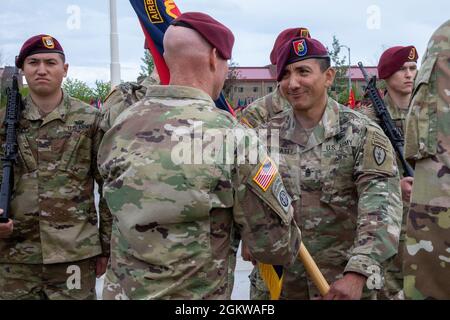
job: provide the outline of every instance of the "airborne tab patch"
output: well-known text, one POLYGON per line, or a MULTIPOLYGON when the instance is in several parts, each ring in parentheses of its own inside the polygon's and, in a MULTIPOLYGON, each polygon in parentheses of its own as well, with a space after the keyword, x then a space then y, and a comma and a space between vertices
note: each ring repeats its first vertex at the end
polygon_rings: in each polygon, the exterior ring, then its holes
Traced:
POLYGON ((145 2, 145 6, 146 12, 151 23, 155 24, 164 23, 164 19, 160 13, 157 2, 154 0, 146 0, 145 2))
POLYGON ((253 181, 265 192, 269 188, 273 181, 278 171, 276 166, 273 162, 269 157, 266 157, 266 158, 254 177, 253 176, 253 181))

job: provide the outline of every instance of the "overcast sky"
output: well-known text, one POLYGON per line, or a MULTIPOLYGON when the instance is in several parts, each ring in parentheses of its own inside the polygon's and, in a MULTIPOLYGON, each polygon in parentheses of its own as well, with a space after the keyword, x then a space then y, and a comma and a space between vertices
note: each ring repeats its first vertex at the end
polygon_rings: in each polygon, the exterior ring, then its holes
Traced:
MULTIPOLYGON (((341 44, 350 46, 352 64, 362 61, 368 65, 375 65, 384 48, 396 45, 415 45, 422 57, 429 38, 435 29, 450 18, 450 0, 434 0, 426 2, 422 0, 397 1, 377 0, 347 0, 335 1, 315 0, 311 1, 295 0, 174 0, 181 12, 194 11, 206 12, 229 27, 236 37, 233 59, 239 66, 263 66, 269 64, 269 55, 277 34, 285 28, 303 26, 309 28, 312 36, 330 47, 333 35, 337 36, 341 44)), ((3 64, 12 64, 24 41, 33 35, 44 33, 52 35, 60 41, 65 51, 70 66, 69 77, 81 79, 91 85, 97 80, 109 80, 110 49, 109 44, 109 0, 0 0, 0 54, 3 64)), ((118 21, 122 80, 127 81, 135 80, 139 73, 143 51, 144 37, 136 16, 128 0, 117 0, 118 21)))

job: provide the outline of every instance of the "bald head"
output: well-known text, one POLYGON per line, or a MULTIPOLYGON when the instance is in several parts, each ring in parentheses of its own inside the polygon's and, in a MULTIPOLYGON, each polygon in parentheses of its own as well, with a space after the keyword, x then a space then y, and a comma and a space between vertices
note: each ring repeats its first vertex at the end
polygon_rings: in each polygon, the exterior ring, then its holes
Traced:
POLYGON ((222 88, 224 79, 221 80, 223 72, 220 71, 218 65, 226 64, 226 60, 222 59, 216 49, 211 46, 197 31, 189 28, 178 26, 170 26, 167 30, 165 34, 163 43, 164 47, 164 58, 169 69, 171 77, 170 84, 179 85, 187 85, 201 89, 207 93, 215 100, 216 91, 220 92, 222 88))
POLYGON ((170 26, 167 30, 165 34, 163 43, 164 47, 164 58, 169 67, 177 64, 186 60, 199 60, 207 58, 213 47, 195 30, 183 27, 174 26, 170 26))

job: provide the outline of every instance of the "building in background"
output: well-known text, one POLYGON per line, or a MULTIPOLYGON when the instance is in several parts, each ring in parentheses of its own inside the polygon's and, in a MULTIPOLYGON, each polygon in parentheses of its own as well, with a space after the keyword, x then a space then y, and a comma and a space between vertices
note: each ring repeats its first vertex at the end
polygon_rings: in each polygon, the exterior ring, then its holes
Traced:
MULTIPOLYGON (((271 65, 260 67, 230 67, 229 73, 224 88, 225 95, 233 108, 245 107, 254 101, 272 92, 277 87, 276 74, 276 66, 271 65)), ((361 96, 366 84, 363 76, 358 66, 351 66, 350 70, 350 74, 352 85, 358 95, 361 96)), ((377 67, 370 66, 365 68, 369 76, 378 76, 377 67)), ((349 74, 347 69, 346 78, 349 74)))
MULTIPOLYGON (((362 94, 364 90, 366 85, 364 77, 361 71, 358 66, 351 66, 350 70, 350 74, 352 85, 356 90, 358 93, 362 94)), ((376 76, 378 81, 378 74, 377 67, 375 66, 370 66, 365 68, 369 77, 371 77, 376 76)), ((346 76, 347 78, 349 73, 347 69, 347 71, 346 76)))
POLYGON ((233 108, 245 107, 257 99, 266 95, 275 90, 277 84, 276 77, 276 67, 272 65, 261 67, 231 67, 225 84, 224 91, 226 96, 233 108))

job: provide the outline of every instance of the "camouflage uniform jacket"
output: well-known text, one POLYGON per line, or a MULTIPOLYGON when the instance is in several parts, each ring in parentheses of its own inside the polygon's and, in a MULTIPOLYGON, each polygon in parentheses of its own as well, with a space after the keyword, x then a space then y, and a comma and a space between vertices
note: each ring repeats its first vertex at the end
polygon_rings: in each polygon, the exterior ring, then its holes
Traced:
POLYGON ((157 84, 158 81, 151 75, 136 83, 134 82, 129 82, 123 83, 116 87, 107 97, 103 105, 101 127, 105 132, 111 128, 115 120, 124 110, 144 98, 148 87, 151 85, 157 84))
MULTIPOLYGON (((270 121, 260 129, 269 128, 269 142, 273 130, 279 130, 280 140, 280 173, 293 200, 294 216, 302 231, 302 240, 308 249, 329 283, 333 283, 346 272, 355 272, 366 276, 376 286, 380 285, 381 263, 396 253, 398 244, 402 211, 398 171, 393 155, 393 148, 379 126, 366 117, 343 106, 329 98, 323 117, 312 133, 306 146, 302 147, 298 142, 297 122, 292 110, 288 110, 270 121)), ((308 277, 300 261, 286 270, 282 295, 282 299, 309 299, 320 294, 308 277)))
MULTIPOLYGON (((404 297, 401 293, 403 286, 403 271, 402 273, 403 263, 404 244, 406 229, 406 220, 409 209, 409 202, 403 201, 403 209, 402 224, 398 254, 394 257, 386 262, 385 271, 386 271, 385 276, 386 280, 385 283, 385 287, 379 295, 379 299, 395 299, 404 297)), ((405 130, 405 120, 409 109, 402 109, 394 106, 395 104, 389 94, 387 93, 383 99, 389 113, 398 130, 404 138, 405 130)), ((372 104, 362 106, 358 111, 367 116, 378 124, 381 123, 373 108, 372 104)), ((397 165, 399 168, 400 179, 404 178, 404 172, 403 165, 396 154, 397 165)))
MULTIPOLYGON (((245 129, 229 114, 217 109, 209 96, 197 89, 177 86, 150 86, 143 100, 120 115, 111 129, 106 133, 100 149, 99 166, 105 181, 104 194, 114 217, 112 240, 112 253, 111 264, 107 271, 103 295, 104 299, 230 299, 229 271, 230 256, 236 254, 231 245, 238 233, 249 246, 256 259, 273 264, 289 264, 294 261, 299 247, 299 231, 293 219, 290 201, 280 201, 279 193, 285 189, 277 171, 273 175, 271 186, 265 191, 255 183, 254 179, 263 168, 262 162, 257 165, 243 164, 235 165, 236 148, 219 139, 216 146, 226 153, 231 151, 231 164, 224 164, 217 157, 212 162, 198 161, 194 164, 180 163, 172 159, 179 153, 178 147, 191 147, 192 128, 201 126, 206 138, 207 132, 216 137, 222 135, 224 129, 245 129)), ((185 155, 197 157, 203 150, 192 152, 189 148, 185 155)))
POLYGON ((256 128, 263 124, 267 122, 275 116, 283 111, 291 109, 289 102, 282 96, 278 85, 277 88, 271 93, 255 101, 248 106, 244 109, 238 115, 238 119, 243 123, 248 126, 252 128, 256 128))
MULTIPOLYGON (((101 193, 102 181, 97 168, 97 152, 103 133, 99 128, 100 114, 97 110, 76 99, 70 97, 64 93, 63 101, 49 114, 43 117, 29 96, 24 99, 25 107, 20 121, 18 138, 19 152, 18 162, 15 166, 14 191, 11 204, 12 217, 14 221, 14 231, 11 237, 0 240, 0 263, 51 264, 83 260, 100 254, 109 255, 109 248, 112 218, 104 200, 100 200, 100 231, 97 227, 98 220, 94 200, 94 179, 98 184, 101 193)), ((3 128, 0 137, 0 143, 5 142, 5 133, 3 128)), ((0 117, 4 118, 4 109, 0 117)))
POLYGON ((405 154, 406 158, 415 161, 415 179, 411 199, 411 207, 407 221, 406 246, 404 269, 405 278, 404 285, 405 297, 411 299, 450 299, 450 187, 450 133, 449 129, 450 117, 450 19, 440 27, 433 35, 430 41, 419 72, 416 79, 414 93, 406 123, 406 137, 405 154))

